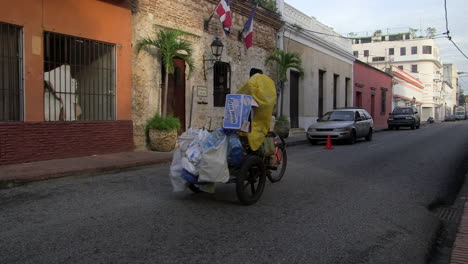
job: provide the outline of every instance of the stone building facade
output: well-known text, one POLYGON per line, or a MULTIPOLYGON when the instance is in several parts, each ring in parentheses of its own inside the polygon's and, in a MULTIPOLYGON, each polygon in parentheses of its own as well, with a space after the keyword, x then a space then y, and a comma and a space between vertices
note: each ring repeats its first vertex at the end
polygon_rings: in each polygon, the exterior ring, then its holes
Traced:
MULTIPOLYGON (((253 46, 247 50, 239 36, 254 5, 250 1, 236 0, 231 1, 232 24, 231 35, 225 36, 219 17, 215 14, 208 24, 208 30, 204 26, 204 21, 208 19, 219 2, 218 0, 179 0, 175 1, 161 0, 134 0, 132 4, 133 20, 133 47, 142 38, 155 36, 156 32, 162 29, 180 29, 190 34, 183 37, 192 43, 194 51, 193 57, 196 68, 188 78, 188 67, 180 66, 182 71, 169 78, 169 83, 180 74, 184 77, 184 81, 180 80, 183 86, 167 98, 179 109, 179 117, 184 125, 183 130, 189 127, 198 128, 205 126, 212 128, 220 127, 224 110, 215 94, 214 86, 220 82, 227 83, 227 88, 230 93, 234 93, 249 79, 251 71, 260 71, 275 79, 273 66, 265 64, 266 57, 277 47, 276 35, 282 25, 280 15, 261 7, 257 8, 254 19, 254 35, 253 46), (216 36, 224 44, 224 50, 217 65, 221 65, 223 70, 227 70, 228 74, 220 77, 218 66, 214 67, 213 61, 205 61, 213 58, 210 46, 216 36)), ((164 85, 161 63, 158 59, 146 52, 141 52, 133 57, 133 105, 134 139, 136 147, 145 147, 144 127, 148 119, 161 109, 159 102, 164 85)))

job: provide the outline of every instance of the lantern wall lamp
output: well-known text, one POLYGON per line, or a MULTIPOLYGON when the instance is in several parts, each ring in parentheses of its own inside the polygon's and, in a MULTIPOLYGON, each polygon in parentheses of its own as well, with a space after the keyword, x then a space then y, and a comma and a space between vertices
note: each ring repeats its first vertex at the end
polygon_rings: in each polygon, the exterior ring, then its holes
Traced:
POLYGON ((212 56, 214 56, 214 58, 205 59, 205 55, 203 55, 203 60, 204 76, 205 81, 206 79, 206 72, 214 67, 215 63, 220 61, 224 46, 220 39, 217 36, 210 45, 211 49, 212 56), (211 67, 206 68, 207 61, 208 62, 212 63, 211 67))

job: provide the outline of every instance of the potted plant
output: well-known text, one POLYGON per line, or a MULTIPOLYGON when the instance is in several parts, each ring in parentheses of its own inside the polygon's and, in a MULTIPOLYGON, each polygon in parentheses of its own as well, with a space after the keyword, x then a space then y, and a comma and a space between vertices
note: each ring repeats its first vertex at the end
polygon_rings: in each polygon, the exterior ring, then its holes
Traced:
POLYGON ((164 90, 163 98, 162 117, 167 117, 167 106, 168 102, 167 98, 168 94, 168 86, 169 74, 173 74, 175 70, 173 62, 174 58, 179 58, 185 61, 189 67, 189 77, 194 68, 194 64, 192 56, 193 52, 192 44, 186 40, 179 37, 190 34, 186 32, 178 29, 174 29, 170 30, 160 30, 154 38, 147 37, 137 41, 136 46, 137 54, 143 49, 153 55, 152 48, 156 48, 157 52, 156 53, 161 60, 162 64, 165 69, 164 90))
POLYGON ((176 145, 177 139, 177 133, 181 127, 180 120, 177 118, 170 115, 166 117, 162 117, 158 112, 147 122, 145 129, 150 149, 154 151, 167 152, 174 150, 176 145))
POLYGON ((289 120, 287 116, 278 116, 275 121, 274 132, 278 135, 283 138, 287 138, 289 135, 289 120))

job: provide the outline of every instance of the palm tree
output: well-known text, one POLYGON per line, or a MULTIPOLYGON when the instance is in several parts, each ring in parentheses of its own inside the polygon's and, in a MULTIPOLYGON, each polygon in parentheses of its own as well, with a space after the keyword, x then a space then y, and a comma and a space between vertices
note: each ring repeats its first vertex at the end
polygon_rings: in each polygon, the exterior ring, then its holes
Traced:
POLYGON ((282 50, 277 49, 274 53, 267 57, 266 62, 275 61, 278 67, 279 80, 281 97, 280 111, 279 115, 282 116, 283 100, 283 96, 284 84, 287 80, 287 69, 291 68, 297 71, 302 79, 304 75, 304 71, 302 67, 302 62, 301 58, 299 54, 295 52, 286 52, 282 50))
POLYGON ((189 33, 176 29, 166 31, 161 29, 156 35, 154 39, 148 37, 137 41, 136 48, 138 54, 143 48, 152 55, 151 48, 157 48, 157 55, 160 57, 165 68, 165 88, 163 100, 164 104, 162 114, 163 118, 167 116, 167 105, 168 83, 169 74, 174 73, 174 66, 173 59, 177 57, 185 61, 189 67, 189 76, 194 68, 194 63, 192 57, 193 50, 192 45, 189 41, 179 38, 180 36, 187 35, 189 33))

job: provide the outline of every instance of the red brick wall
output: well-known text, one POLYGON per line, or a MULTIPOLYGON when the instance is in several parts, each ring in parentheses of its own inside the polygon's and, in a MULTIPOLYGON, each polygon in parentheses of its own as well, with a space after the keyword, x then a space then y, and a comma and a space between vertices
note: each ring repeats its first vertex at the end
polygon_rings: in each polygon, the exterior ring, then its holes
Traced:
POLYGON ((129 151, 133 151, 133 125, 131 120, 121 120, 119 121, 91 122, 35 122, 13 123, 0 123, 0 165, 55 159, 120 152, 129 151))

